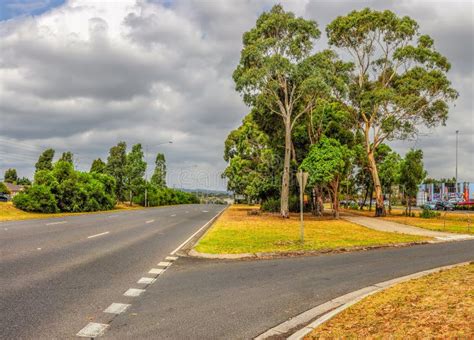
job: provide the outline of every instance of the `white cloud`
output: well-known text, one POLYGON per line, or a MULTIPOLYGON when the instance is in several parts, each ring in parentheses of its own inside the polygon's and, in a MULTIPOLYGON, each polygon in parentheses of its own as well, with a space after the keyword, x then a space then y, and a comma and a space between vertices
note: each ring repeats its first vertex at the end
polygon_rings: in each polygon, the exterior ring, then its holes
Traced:
MULTIPOLYGON (((35 17, 23 17, 0 22, 1 55, 0 64, 0 172, 11 166, 19 168, 20 175, 31 175, 35 161, 42 148, 53 147, 59 152, 70 150, 77 154, 79 168, 87 170, 95 157, 105 158, 109 147, 121 140, 152 145, 171 139, 173 144, 150 148, 150 154, 165 150, 171 171, 171 185, 201 186, 208 173, 208 187, 224 188, 219 175, 225 165, 222 159, 223 143, 229 131, 237 126, 248 110, 235 90, 231 75, 239 59, 242 33, 252 27, 261 11, 270 8, 274 1, 180 1, 165 4, 143 1, 97 1, 75 0, 35 17), (185 169, 185 175, 180 175, 177 169, 185 169)), ((447 5, 429 2, 357 2, 287 1, 282 4, 300 15, 317 20, 324 35, 324 26, 334 17, 362 7, 390 8, 400 14, 413 16, 420 24, 422 32, 434 35, 437 46, 454 63, 450 77, 462 96, 453 109, 447 128, 439 128, 425 141, 421 138, 418 145, 425 147, 426 164, 432 176, 450 176, 454 153, 445 151, 453 143, 453 131, 459 128, 462 132, 460 175, 474 181, 469 171, 473 166, 472 63, 473 55, 472 34, 472 5, 464 3, 447 5)), ((393 143, 402 152, 411 143, 393 143)), ((324 46, 323 36, 318 46, 324 46)))

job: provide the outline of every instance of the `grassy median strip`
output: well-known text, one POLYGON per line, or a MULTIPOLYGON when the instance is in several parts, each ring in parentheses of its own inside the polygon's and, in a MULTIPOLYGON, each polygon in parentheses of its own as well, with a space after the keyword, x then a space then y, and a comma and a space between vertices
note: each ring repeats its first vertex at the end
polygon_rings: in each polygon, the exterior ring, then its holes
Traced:
POLYGON ((108 213, 119 210, 130 209, 140 209, 141 207, 134 206, 132 207, 122 204, 117 205, 114 210, 93 212, 66 213, 36 213, 28 212, 18 209, 10 202, 0 202, 0 221, 13 221, 33 219, 44 218, 49 218, 69 216, 76 215, 96 213, 108 213))
POLYGON ((446 338, 469 339, 474 333, 474 264, 472 264, 436 273, 404 283, 399 284, 380 293, 368 297, 351 307, 317 328, 304 339, 327 339, 342 338, 359 339, 446 338))
POLYGON ((362 247, 415 242, 427 240, 429 238, 400 234, 379 232, 342 220, 334 220, 329 217, 318 218, 310 215, 305 215, 305 242, 303 246, 299 240, 300 224, 298 215, 293 213, 289 219, 284 219, 272 214, 248 215, 248 211, 259 207, 242 205, 233 205, 220 217, 195 248, 198 252, 214 254, 227 254, 298 251, 305 250, 326 250, 357 247, 362 247))

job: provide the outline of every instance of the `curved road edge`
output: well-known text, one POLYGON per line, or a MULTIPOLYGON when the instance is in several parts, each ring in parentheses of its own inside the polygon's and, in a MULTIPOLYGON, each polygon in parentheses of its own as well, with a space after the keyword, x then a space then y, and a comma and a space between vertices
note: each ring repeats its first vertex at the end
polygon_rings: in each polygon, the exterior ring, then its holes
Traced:
POLYGON ((306 311, 268 330, 253 339, 258 340, 277 338, 278 339, 285 338, 291 340, 300 340, 316 328, 322 324, 356 303, 369 296, 387 289, 397 284, 425 276, 430 274, 457 267, 468 265, 473 262, 469 261, 446 266, 444 266, 422 271, 371 285, 336 298, 306 311))

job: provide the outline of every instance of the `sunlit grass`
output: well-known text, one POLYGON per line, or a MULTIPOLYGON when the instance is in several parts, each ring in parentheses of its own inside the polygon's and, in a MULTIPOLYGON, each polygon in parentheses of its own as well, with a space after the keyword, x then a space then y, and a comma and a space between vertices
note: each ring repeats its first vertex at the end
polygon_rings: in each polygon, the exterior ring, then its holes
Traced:
MULTIPOLYGON (((111 212, 107 211, 80 213, 38 213, 26 212, 16 208, 11 202, 0 202, 0 221, 11 221, 32 219, 41 218, 45 218, 60 217, 76 215, 98 213, 111 212)), ((143 208, 138 206, 130 206, 126 204, 119 204, 116 206, 116 210, 134 209, 138 209, 143 208)))
POLYGON ((255 216, 246 214, 250 210, 259 208, 257 206, 235 205, 229 208, 217 221, 204 237, 200 241, 196 247, 197 251, 205 253, 220 254, 254 253, 263 252, 279 252, 309 250, 324 250, 414 242, 428 240, 424 237, 382 232, 369 229, 343 220, 334 220, 329 217, 317 218, 309 214, 305 215, 305 244, 300 244, 300 228, 299 215, 293 213, 289 219, 282 219, 278 215, 264 214, 255 216))
POLYGON ((380 293, 368 297, 317 328, 304 339, 404 339, 408 338, 423 339, 471 339, 474 333, 474 265, 472 264, 425 276, 415 280, 399 284, 380 293))

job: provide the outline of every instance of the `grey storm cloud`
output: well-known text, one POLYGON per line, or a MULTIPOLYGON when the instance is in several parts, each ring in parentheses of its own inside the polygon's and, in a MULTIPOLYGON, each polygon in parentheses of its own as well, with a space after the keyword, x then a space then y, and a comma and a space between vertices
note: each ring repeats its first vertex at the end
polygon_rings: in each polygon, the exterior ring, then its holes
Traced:
MULTIPOLYGON (((108 148, 121 140, 148 145, 148 160, 151 164, 157 151, 165 152, 170 170, 170 185, 224 189, 226 184, 219 176, 225 166, 222 156, 224 140, 229 132, 236 127, 249 110, 234 89, 232 73, 239 59, 242 46, 242 33, 251 28, 260 13, 269 8, 276 2, 251 0, 238 2, 185 0, 168 3, 127 0, 110 3, 84 0, 71 0, 65 4, 35 17, 20 17, 0 22, 0 173, 9 167, 16 167, 21 175, 31 176, 35 162, 42 149, 53 146, 58 152, 69 150, 76 154, 77 168, 87 170, 95 157, 107 158, 108 148), (174 144, 160 144, 172 138, 174 144)), ((335 17, 367 6, 379 9, 390 9, 401 15, 409 15, 420 23, 420 31, 434 37, 436 46, 452 63, 450 78, 461 96, 451 110, 447 126, 424 132, 417 141, 391 142, 392 147, 402 153, 415 145, 424 149, 426 167, 432 177, 449 177, 454 175, 454 131, 460 129, 460 178, 472 181, 474 135, 473 100, 473 6, 471 2, 389 1, 283 1, 283 6, 299 15, 318 21, 321 31, 335 17)), ((316 48, 326 48, 324 32, 316 48)))

